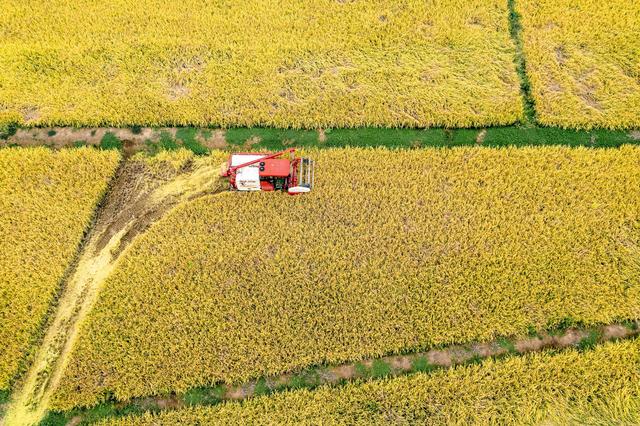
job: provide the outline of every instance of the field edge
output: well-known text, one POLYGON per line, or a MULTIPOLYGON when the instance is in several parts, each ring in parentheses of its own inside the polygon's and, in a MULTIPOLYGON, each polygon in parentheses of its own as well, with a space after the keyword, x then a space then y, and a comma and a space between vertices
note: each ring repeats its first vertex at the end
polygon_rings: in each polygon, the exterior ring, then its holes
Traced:
POLYGON ((587 327, 572 323, 569 318, 558 325, 539 332, 531 331, 528 337, 519 336, 499 337, 492 341, 437 346, 427 351, 418 349, 336 365, 317 365, 275 376, 263 377, 233 386, 221 384, 193 388, 184 393, 168 393, 135 398, 127 401, 108 400, 91 407, 82 407, 66 411, 48 411, 40 425, 91 424, 101 420, 148 413, 157 413, 198 406, 213 406, 229 401, 242 401, 256 397, 301 389, 313 390, 321 386, 341 387, 351 383, 405 376, 419 372, 428 373, 470 364, 480 364, 490 359, 496 360, 508 357, 519 357, 535 352, 558 353, 574 348, 582 352, 590 351, 605 343, 633 339, 640 336, 640 320, 628 320, 605 325, 587 327))

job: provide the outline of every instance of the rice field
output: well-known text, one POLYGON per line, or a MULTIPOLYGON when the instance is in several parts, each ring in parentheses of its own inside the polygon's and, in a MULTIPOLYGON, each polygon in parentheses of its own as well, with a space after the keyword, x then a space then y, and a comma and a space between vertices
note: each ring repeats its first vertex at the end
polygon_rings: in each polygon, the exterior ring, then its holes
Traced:
POLYGON ((26 126, 125 126, 130 125, 267 126, 302 128, 371 126, 394 127, 470 127, 511 124, 522 118, 523 110, 514 58, 515 48, 510 36, 507 3, 500 0, 377 0, 362 2, 334 0, 301 1, 291 0, 172 1, 168 0, 101 2, 89 1, 0 0, 0 123, 13 121, 26 126))
POLYGON ((559 0, 519 0, 515 3, 522 18, 524 50, 538 120, 542 125, 572 128, 640 128, 640 36, 640 3, 636 1, 616 0, 606 2, 559 0))
POLYGON ((71 263, 93 215, 94 210, 118 164, 120 156, 117 152, 107 152, 88 149, 78 149, 55 152, 45 148, 22 149, 18 148, 0 149, 0 240, 0 339, 0 390, 9 388, 31 344, 60 285, 65 271, 71 263))
MULTIPOLYGON (((546 329, 544 348, 560 340, 556 330, 640 320, 640 8, 640 1, 549 0, 110 0, 0 0, 0 422, 9 426, 31 423, 81 422, 128 412, 184 404, 226 383, 224 399, 250 396, 266 376, 278 388, 325 364, 331 377, 382 377, 357 373, 359 362, 397 353, 406 373, 412 360, 405 354, 456 344, 444 356, 483 341, 470 352, 487 357, 485 347, 503 348, 521 337, 546 329), (305 196, 226 191, 227 181, 218 178, 218 164, 233 152, 294 147, 316 162, 315 189, 305 196), (102 149, 55 149, 94 144, 102 149)), ((640 424, 640 338, 561 351, 512 356, 438 370, 433 365, 407 376, 288 391, 238 402, 105 420, 104 425, 233 424, 640 424)))
POLYGON ((464 366, 449 370, 370 382, 350 384, 338 388, 323 387, 313 391, 301 390, 260 397, 241 403, 227 403, 213 407, 194 407, 155 415, 133 416, 105 421, 100 425, 119 426, 133 426, 189 424, 209 425, 236 424, 433 424, 461 425, 466 424, 637 424, 640 420, 640 345, 637 341, 613 343, 597 348, 592 352, 580 353, 574 350, 559 354, 543 353, 497 361, 489 360, 480 365, 464 366))
POLYGON ((520 335, 568 321, 590 324, 640 317, 639 255, 640 233, 640 147, 626 146, 619 149, 600 150, 562 147, 485 149, 469 148, 392 151, 384 149, 332 149, 307 152, 316 162, 316 189, 308 196, 292 198, 278 193, 248 194, 226 192, 177 206, 131 244, 104 285, 76 340, 66 371, 51 403, 55 410, 94 405, 109 395, 120 400, 224 382, 233 383, 260 376, 442 344, 492 339, 502 335, 520 335))

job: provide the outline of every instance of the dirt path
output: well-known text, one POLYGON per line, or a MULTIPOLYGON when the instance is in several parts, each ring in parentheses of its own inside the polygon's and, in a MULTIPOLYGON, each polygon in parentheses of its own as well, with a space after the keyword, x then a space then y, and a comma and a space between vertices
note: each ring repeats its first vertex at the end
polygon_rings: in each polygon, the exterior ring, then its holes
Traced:
POLYGON ((67 364, 69 353, 78 334, 80 324, 91 308, 105 279, 115 267, 119 258, 136 236, 146 230, 150 225, 178 203, 223 190, 223 186, 218 176, 219 168, 208 163, 202 158, 187 162, 180 170, 174 170, 167 164, 164 171, 152 170, 142 160, 129 160, 120 169, 90 235, 74 271, 70 274, 53 319, 38 350, 34 361, 9 404, 4 422, 5 426, 37 424, 44 416, 52 391, 57 385, 67 364))
MULTIPOLYGON (((6 141, 0 140, 0 147, 13 144, 25 147, 36 146, 49 146, 55 148, 61 148, 72 147, 78 144, 94 146, 99 146, 106 135, 111 135, 121 141, 125 150, 131 152, 146 151, 149 143, 157 143, 164 137, 169 137, 175 140, 178 134, 178 127, 149 128, 140 128, 135 131, 128 128, 105 127, 93 128, 47 127, 45 128, 21 128, 13 135, 9 136, 6 141)), ((225 137, 225 131, 221 129, 195 129, 193 137, 199 144, 210 149, 223 149, 228 147, 225 137)))
MULTIPOLYGON (((284 147, 294 145, 308 137, 308 130, 293 139, 285 139, 292 136, 286 132, 281 134, 275 129, 256 129, 255 134, 244 132, 246 139, 242 141, 228 135, 228 131, 224 129, 194 128, 186 128, 190 143, 185 143, 185 128, 172 127, 152 128, 147 127, 133 128, 100 127, 94 128, 50 127, 35 128, 19 128, 14 134, 7 136, 6 140, 0 137, 0 148, 15 145, 24 147, 45 146, 57 149, 81 145, 100 146, 106 137, 122 145, 122 150, 127 154, 138 152, 154 152, 163 148, 167 138, 177 145, 187 146, 192 150, 194 145, 211 150, 222 150, 237 149, 250 150, 253 145, 262 142, 264 135, 269 134, 269 143, 262 148, 274 148, 270 145, 277 141, 284 147)), ((495 128, 477 129, 474 138, 467 140, 467 144, 483 145, 494 146, 502 146, 514 143, 513 134, 500 132, 495 128)), ((615 131, 608 134, 599 133, 597 139, 593 133, 584 131, 580 144, 586 146, 607 146, 620 144, 620 137, 615 131)), ((516 144, 521 145, 527 138, 531 138, 528 143, 536 145, 541 142, 545 144, 560 144, 556 131, 546 137, 535 136, 530 133, 531 128, 513 127, 514 131, 521 132, 522 140, 516 144)), ((317 136, 318 147, 329 145, 336 146, 336 141, 329 129, 321 129, 312 130, 317 136)), ((387 136, 381 131, 379 140, 372 140, 368 129, 362 129, 361 138, 373 145, 383 144, 387 136)), ((627 131, 628 139, 626 143, 638 143, 640 139, 640 128, 627 131)), ((457 130, 445 130, 449 136, 446 141, 441 141, 446 145, 451 144, 457 130)), ((422 146, 422 141, 406 142, 405 148, 417 148, 422 146)), ((565 130, 568 136, 575 138, 575 130, 565 130)), ((403 131, 414 132, 410 129, 396 129, 400 138, 403 131)), ((358 130, 354 129, 353 138, 357 137, 358 130)), ((540 127, 541 133, 551 130, 540 127)), ((347 140, 337 140, 341 144, 347 140)))

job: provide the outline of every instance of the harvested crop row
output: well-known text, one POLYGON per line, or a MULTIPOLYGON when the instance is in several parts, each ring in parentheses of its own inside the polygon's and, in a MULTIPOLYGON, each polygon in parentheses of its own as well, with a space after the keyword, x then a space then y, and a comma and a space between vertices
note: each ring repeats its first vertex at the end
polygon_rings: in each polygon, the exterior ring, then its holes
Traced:
POLYGON ((102 425, 117 426, 137 426, 189 424, 211 425, 219 424, 547 424, 605 424, 637 424, 640 420, 640 345, 637 341, 609 344, 586 353, 571 351, 559 354, 543 353, 496 361, 489 360, 480 365, 466 366, 430 374, 423 373, 386 380, 352 384, 339 388, 324 387, 314 391, 302 390, 257 398, 243 403, 229 403, 214 407, 199 407, 164 413, 106 421, 102 425))
POLYGON ((517 0, 517 7, 522 15, 524 48, 538 119, 544 125, 587 128, 597 127, 612 128, 629 128, 640 127, 640 35, 640 2, 626 0, 596 1, 548 0, 517 0))
POLYGON ((0 270, 0 390, 8 387, 29 345, 30 340, 38 328, 59 285, 64 272, 71 262, 96 206, 116 168, 119 158, 118 152, 107 152, 90 149, 79 149, 54 152, 44 148, 30 149, 0 149, 0 270))
POLYGON ((0 0, 0 125, 3 118, 30 125, 71 125, 75 126, 184 124, 235 126, 267 125, 280 127, 423 126, 480 126, 515 123, 522 115, 519 83, 513 59, 515 48, 509 35, 507 2, 500 0, 386 0, 354 1, 324 0, 309 1, 287 0, 176 1, 161 0, 120 2, 119 6, 92 1, 0 0))
POLYGON ((393 151, 382 149, 342 149, 313 151, 307 154, 316 160, 316 188, 308 196, 294 197, 272 193, 225 193, 181 205, 156 224, 124 254, 83 327, 61 385, 54 397, 56 409, 97 403, 109 391, 118 399, 190 388, 219 381, 233 382, 327 362, 332 363, 440 344, 489 339, 556 324, 568 317, 585 323, 608 322, 615 318, 640 317, 640 268, 638 252, 640 230, 640 148, 629 146, 610 150, 551 148, 494 149, 470 148, 393 151))

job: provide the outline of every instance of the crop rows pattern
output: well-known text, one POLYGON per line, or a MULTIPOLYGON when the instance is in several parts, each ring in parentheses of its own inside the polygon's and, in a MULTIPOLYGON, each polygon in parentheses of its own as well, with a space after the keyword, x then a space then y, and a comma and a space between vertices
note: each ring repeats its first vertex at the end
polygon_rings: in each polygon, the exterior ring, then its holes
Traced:
POLYGON ((218 382, 235 382, 266 374, 275 374, 325 362, 332 363, 441 344, 489 339, 558 324, 567 318, 587 324, 640 316, 640 267, 638 249, 640 238, 640 148, 629 146, 610 150, 553 147, 489 149, 466 148, 399 151, 380 149, 335 149, 308 152, 317 162, 315 190, 308 196, 292 197, 277 193, 224 193, 179 205, 131 245, 106 283, 76 342, 66 374, 54 398, 54 407, 63 409, 94 404, 110 392, 119 400, 218 382))
POLYGON ((640 1, 614 0, 605 2, 562 0, 518 0, 517 4, 522 17, 525 55, 539 122, 551 126, 587 128, 596 127, 613 128, 640 127, 640 31, 640 1))
POLYGON ((558 354, 541 353, 495 361, 489 360, 480 365, 465 366, 429 374, 423 373, 392 379, 351 384, 338 388, 323 387, 313 391, 303 390, 256 398, 242 403, 227 403, 219 406, 191 408, 159 414, 105 421, 102 426, 152 426, 183 424, 215 425, 222 424, 455 424, 637 424, 640 420, 640 345, 638 340, 604 345, 584 354, 574 350, 558 354))
POLYGON ((27 125, 69 125, 73 126, 186 124, 233 126, 269 125, 278 127, 433 126, 465 127, 511 124, 523 116, 514 56, 515 48, 509 34, 507 3, 501 0, 381 0, 359 1, 326 0, 304 1, 292 0, 170 1, 166 0, 124 1, 117 5, 90 0, 66 1, 44 1, 0 0, 0 119, 27 125))
POLYGON ((97 204, 115 171, 119 158, 118 152, 107 152, 90 149, 78 149, 55 152, 45 148, 25 149, 8 148, 0 150, 0 377, 0 390, 8 387, 15 374, 32 338, 43 318, 66 270, 72 260, 97 204))

